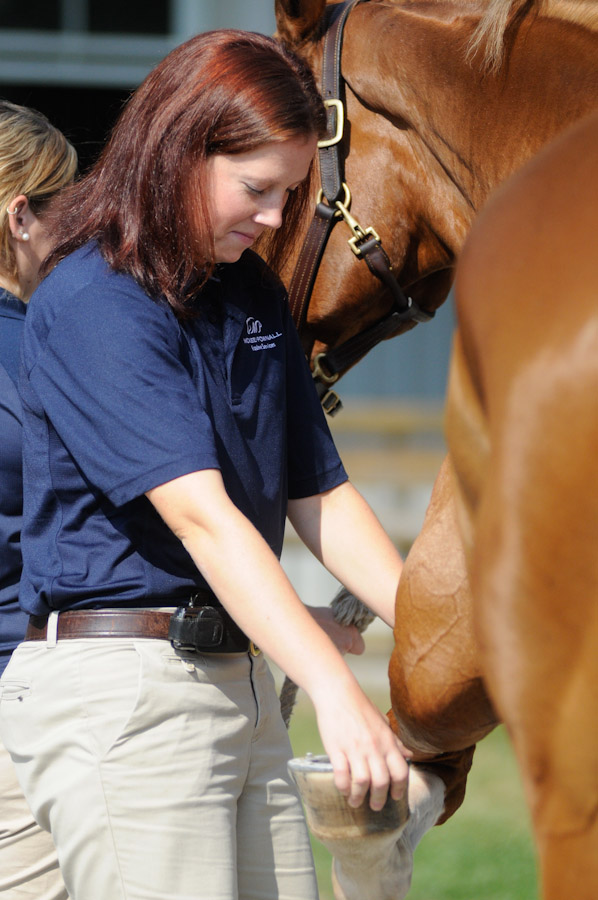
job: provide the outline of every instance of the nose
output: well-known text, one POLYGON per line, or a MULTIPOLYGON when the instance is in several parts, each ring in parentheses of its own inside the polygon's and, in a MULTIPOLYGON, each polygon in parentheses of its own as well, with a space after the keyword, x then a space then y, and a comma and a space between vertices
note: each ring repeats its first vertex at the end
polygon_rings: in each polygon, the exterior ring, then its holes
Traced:
POLYGON ((284 201, 277 201, 269 204, 261 208, 254 217, 254 222, 274 229, 278 229, 281 225, 284 206, 284 201))

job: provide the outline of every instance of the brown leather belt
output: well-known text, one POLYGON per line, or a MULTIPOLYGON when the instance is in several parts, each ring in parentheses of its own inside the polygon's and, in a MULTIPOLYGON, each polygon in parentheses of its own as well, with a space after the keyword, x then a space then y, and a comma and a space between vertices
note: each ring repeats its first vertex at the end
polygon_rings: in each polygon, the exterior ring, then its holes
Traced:
MULTIPOLYGON (((220 606, 180 607, 176 613, 155 610, 127 609, 72 610, 60 613, 57 618, 57 639, 122 638, 146 638, 170 641, 176 649, 201 653, 229 653, 250 652, 255 656, 259 651, 221 605, 220 606)), ((48 639, 48 616, 30 616, 24 641, 39 641, 48 639)))

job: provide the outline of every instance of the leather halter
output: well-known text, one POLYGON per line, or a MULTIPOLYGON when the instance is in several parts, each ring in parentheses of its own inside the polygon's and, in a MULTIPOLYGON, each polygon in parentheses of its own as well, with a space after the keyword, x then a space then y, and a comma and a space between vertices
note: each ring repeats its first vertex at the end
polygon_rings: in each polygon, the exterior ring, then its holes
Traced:
POLYGON ((330 387, 344 371, 364 356, 375 346, 390 335, 404 322, 425 322, 435 314, 426 312, 404 293, 394 274, 388 257, 375 230, 371 227, 363 229, 350 212, 351 194, 344 180, 344 158, 340 153, 345 119, 344 82, 341 72, 341 54, 344 26, 353 7, 368 0, 347 0, 326 9, 328 19, 324 43, 322 69, 322 94, 328 113, 328 137, 318 142, 318 148, 322 188, 318 196, 314 216, 298 258, 289 289, 289 300, 294 322, 300 334, 307 318, 307 312, 319 266, 332 229, 342 219, 353 233, 348 242, 357 259, 364 260, 370 270, 391 292, 394 302, 389 313, 380 320, 352 337, 337 347, 317 355, 314 361, 313 375, 323 408, 329 415, 335 415, 342 407, 339 397, 330 387))

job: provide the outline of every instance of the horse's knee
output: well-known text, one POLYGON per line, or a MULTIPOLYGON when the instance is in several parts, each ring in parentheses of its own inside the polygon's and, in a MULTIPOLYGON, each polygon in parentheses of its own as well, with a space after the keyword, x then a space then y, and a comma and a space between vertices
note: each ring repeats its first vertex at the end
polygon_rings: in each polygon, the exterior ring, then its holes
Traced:
POLYGON ((480 679, 452 685, 435 678, 415 680, 401 683, 400 688, 392 675, 393 669, 391 662, 391 690, 392 710, 389 716, 393 729, 401 739, 415 754, 415 760, 424 760, 448 753, 462 750, 478 742, 495 728, 499 722, 480 679))

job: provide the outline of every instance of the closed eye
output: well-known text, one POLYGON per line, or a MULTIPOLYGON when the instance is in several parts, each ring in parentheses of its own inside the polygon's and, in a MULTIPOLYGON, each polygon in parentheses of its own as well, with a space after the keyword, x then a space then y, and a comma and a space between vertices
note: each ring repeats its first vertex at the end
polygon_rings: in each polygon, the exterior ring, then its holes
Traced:
MULTIPOLYGON (((259 196, 264 194, 268 192, 271 188, 259 188, 252 185, 248 183, 244 183, 248 191, 252 194, 259 196)), ((298 185, 290 187, 285 190, 285 194, 289 195, 293 193, 297 190, 298 186, 298 185)))

